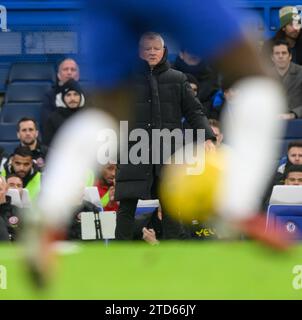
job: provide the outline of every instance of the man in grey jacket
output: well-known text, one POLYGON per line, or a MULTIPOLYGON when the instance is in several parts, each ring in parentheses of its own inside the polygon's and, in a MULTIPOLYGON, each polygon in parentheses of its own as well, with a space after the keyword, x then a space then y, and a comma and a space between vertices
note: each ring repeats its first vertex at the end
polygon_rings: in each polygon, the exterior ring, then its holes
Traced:
POLYGON ((284 40, 276 40, 272 47, 272 58, 274 69, 282 84, 286 93, 288 104, 288 112, 280 115, 280 119, 288 120, 298 118, 302 118, 302 66, 296 64, 291 62, 292 58, 289 47, 288 43, 284 40))

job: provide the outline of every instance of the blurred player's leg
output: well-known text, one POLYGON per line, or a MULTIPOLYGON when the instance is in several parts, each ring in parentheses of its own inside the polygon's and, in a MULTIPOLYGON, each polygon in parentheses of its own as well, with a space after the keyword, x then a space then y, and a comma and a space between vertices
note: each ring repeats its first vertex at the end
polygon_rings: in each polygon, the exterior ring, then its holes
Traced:
POLYGON ((286 102, 283 93, 278 84, 271 80, 258 77, 254 77, 240 82, 235 88, 236 94, 231 109, 226 112, 223 121, 225 128, 225 134, 231 149, 226 158, 226 168, 222 181, 220 193, 218 200, 218 212, 225 220, 236 226, 249 236, 256 238, 269 244, 282 248, 287 245, 283 235, 265 234, 265 217, 258 214, 262 198, 274 168, 273 164, 278 155, 279 149, 275 139, 283 129, 283 123, 278 120, 278 115, 284 113, 286 102))

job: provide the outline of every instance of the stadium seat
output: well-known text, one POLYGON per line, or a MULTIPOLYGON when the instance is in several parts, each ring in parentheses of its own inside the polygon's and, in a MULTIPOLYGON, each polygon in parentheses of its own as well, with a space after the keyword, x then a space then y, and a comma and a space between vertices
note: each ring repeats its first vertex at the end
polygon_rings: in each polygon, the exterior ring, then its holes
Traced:
POLYGON ((47 82, 54 84, 56 83, 56 72, 53 64, 49 63, 15 63, 11 65, 11 67, 8 76, 8 83, 28 81, 47 82))
POLYGON ((298 204, 302 205, 302 186, 290 185, 275 185, 273 188, 272 194, 269 202, 271 205, 276 204, 298 204))
POLYGON ((295 240, 302 240, 302 205, 270 205, 268 209, 267 216, 267 224, 266 228, 268 232, 269 231, 275 230, 279 232, 284 232, 290 234, 291 238, 295 240))
POLYGON ((139 215, 147 213, 151 213, 155 211, 159 206, 159 200, 157 199, 153 199, 155 200, 139 200, 137 206, 136 210, 135 215, 139 215))
POLYGON ((38 103, 43 101, 45 93, 51 88, 51 84, 49 83, 31 83, 33 82, 28 83, 24 82, 20 83, 19 82, 17 83, 12 83, 7 86, 7 90, 5 96, 4 102, 5 104, 12 103, 38 103))
POLYGON ((286 155, 287 151, 288 144, 293 141, 300 140, 302 140, 302 119, 294 119, 296 120, 292 120, 286 121, 285 132, 279 134, 276 141, 280 142, 280 151, 279 156, 281 157, 286 155))
POLYGON ((7 123, 16 123, 23 117, 31 117, 35 119, 38 123, 41 123, 41 111, 42 109, 41 104, 34 105, 28 104, 25 108, 24 104, 12 104, 10 105, 4 105, 2 108, 0 115, 0 122, 7 123))
POLYGON ((6 155, 9 155, 13 153, 16 147, 18 147, 20 142, 19 141, 13 142, 0 141, 0 147, 2 147, 5 151, 6 155))
POLYGON ((284 139, 295 139, 299 140, 300 138, 302 141, 302 119, 294 119, 296 120, 291 120, 287 122, 287 126, 284 139))
POLYGON ((0 141, 4 141, 9 142, 14 141, 14 142, 18 140, 16 130, 17 132, 16 124, 14 123, 0 123, 0 141))

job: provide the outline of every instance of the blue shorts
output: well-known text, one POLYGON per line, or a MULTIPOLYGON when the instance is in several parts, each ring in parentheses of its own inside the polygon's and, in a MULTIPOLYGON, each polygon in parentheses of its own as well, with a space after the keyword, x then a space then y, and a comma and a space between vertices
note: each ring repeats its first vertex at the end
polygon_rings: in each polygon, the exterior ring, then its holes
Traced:
POLYGON ((223 50, 235 41, 240 39, 242 35, 238 19, 239 15, 230 5, 230 1, 216 0, 133 0, 85 0, 84 4, 86 8, 84 20, 84 44, 87 54, 87 62, 91 67, 91 76, 100 88, 108 88, 116 86, 127 77, 132 70, 138 55, 138 42, 141 35, 145 32, 150 31, 167 34, 185 48, 191 52, 204 57, 219 55, 219 50, 223 50))

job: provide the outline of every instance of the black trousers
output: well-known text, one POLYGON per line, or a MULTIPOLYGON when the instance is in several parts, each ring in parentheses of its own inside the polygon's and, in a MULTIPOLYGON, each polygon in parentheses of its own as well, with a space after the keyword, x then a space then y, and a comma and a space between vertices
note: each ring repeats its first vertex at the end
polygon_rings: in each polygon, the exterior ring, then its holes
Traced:
MULTIPOLYGON (((138 201, 138 199, 126 199, 120 201, 120 205, 117 214, 115 236, 117 240, 133 240, 134 231, 135 225, 135 213, 138 201)), ((170 217, 162 204, 162 239, 184 239, 188 238, 188 234, 183 226, 180 222, 170 217)), ((151 190, 151 194, 153 198, 158 198, 158 193, 157 191, 159 182, 159 178, 154 174, 153 178, 153 182, 151 190)))

